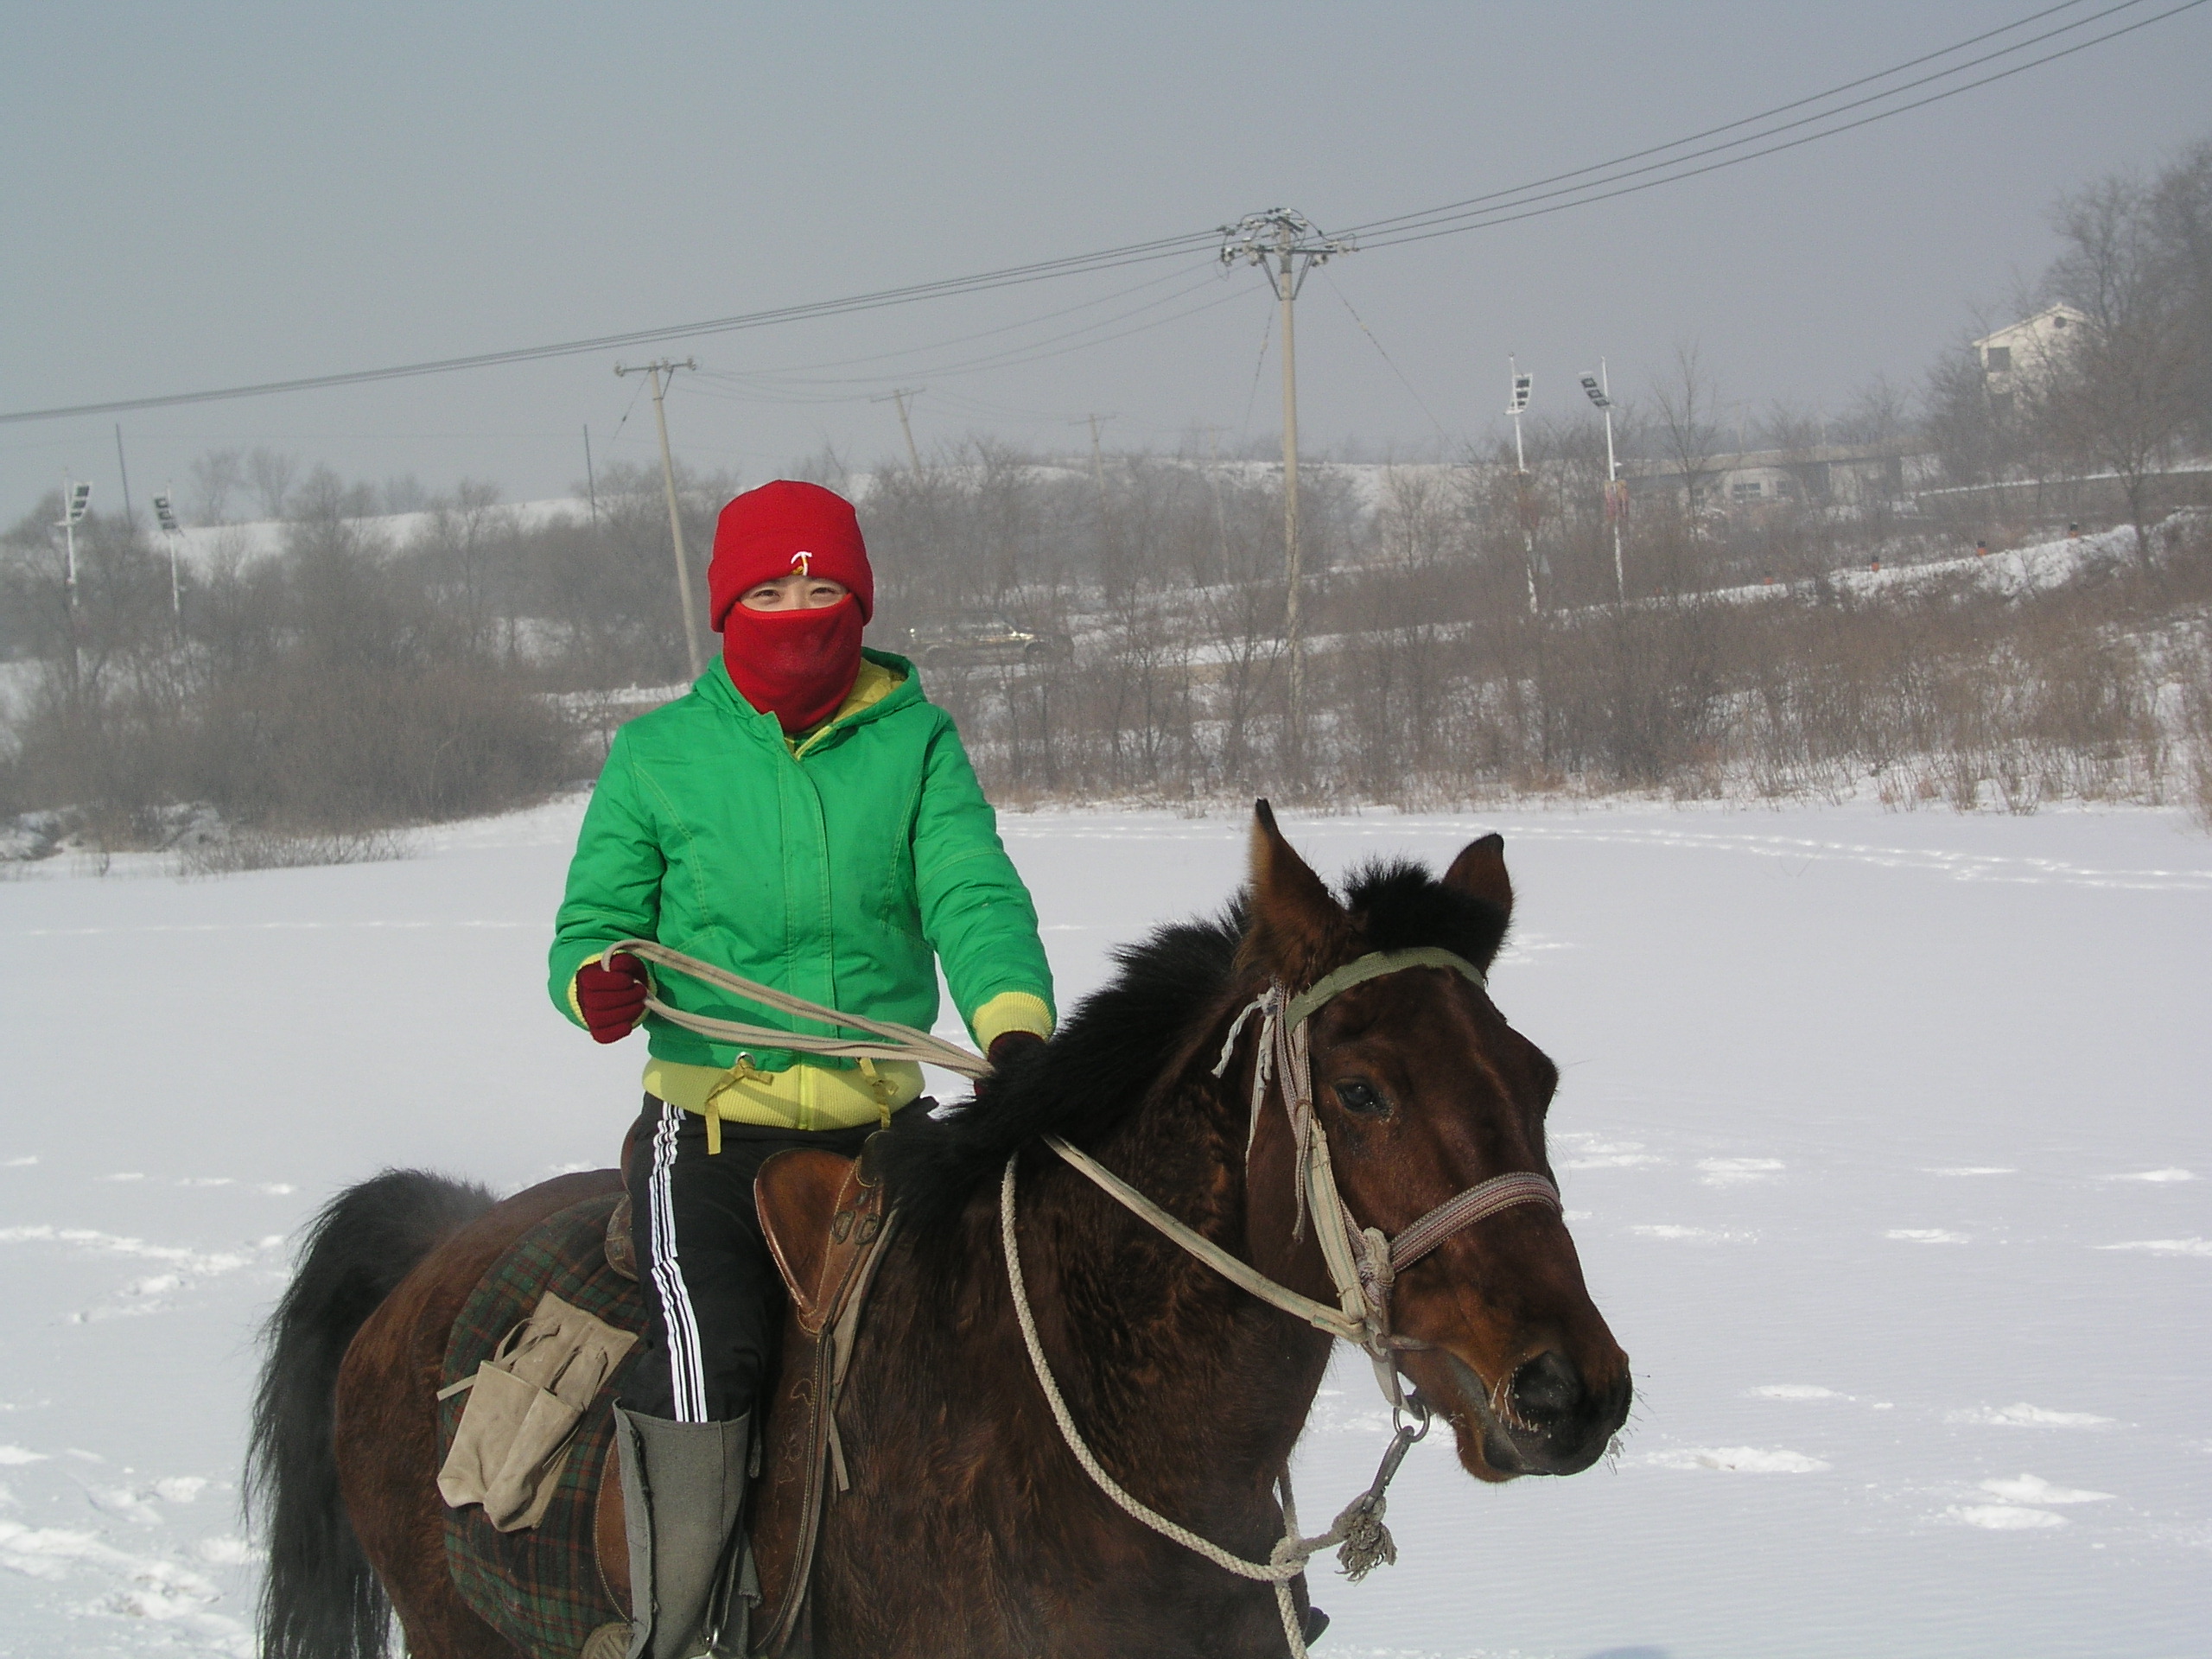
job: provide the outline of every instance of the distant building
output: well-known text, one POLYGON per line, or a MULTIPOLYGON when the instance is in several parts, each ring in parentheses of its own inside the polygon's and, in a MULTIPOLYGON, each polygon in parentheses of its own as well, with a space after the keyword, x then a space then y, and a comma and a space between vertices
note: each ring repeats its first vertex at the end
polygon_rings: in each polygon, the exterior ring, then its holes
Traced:
POLYGON ((2021 392, 2034 389, 2054 371, 2088 320, 2085 312, 2061 302, 1972 342, 1980 362, 1991 408, 2000 414, 2009 411, 2021 392))
POLYGON ((1909 461, 1895 445, 1821 443, 1802 448, 1718 453, 1707 459, 1696 484, 1695 501, 1688 500, 1688 484, 1679 466, 1662 460, 1630 461, 1622 467, 1636 494, 1672 493, 1678 504, 1700 511, 1732 510, 1800 500, 1816 506, 1863 507, 1900 498, 1907 493, 1909 461))

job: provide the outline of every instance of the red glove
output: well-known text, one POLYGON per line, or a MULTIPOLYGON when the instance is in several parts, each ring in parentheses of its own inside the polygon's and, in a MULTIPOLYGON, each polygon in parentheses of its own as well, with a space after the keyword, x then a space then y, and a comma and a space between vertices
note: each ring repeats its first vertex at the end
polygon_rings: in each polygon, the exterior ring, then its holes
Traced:
POLYGON ((603 966, 595 959, 580 967, 575 979, 575 995, 594 1041, 604 1044, 618 1041, 629 1033, 644 1017, 648 983, 645 969, 638 958, 627 953, 617 953, 603 966))

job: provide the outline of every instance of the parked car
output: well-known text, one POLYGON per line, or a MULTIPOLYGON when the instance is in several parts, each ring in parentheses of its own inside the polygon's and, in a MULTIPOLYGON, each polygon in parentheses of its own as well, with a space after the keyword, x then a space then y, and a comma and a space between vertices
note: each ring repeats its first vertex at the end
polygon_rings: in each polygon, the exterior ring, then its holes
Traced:
POLYGON ((916 626, 907 632, 908 653, 924 665, 995 664, 1065 659, 1072 654, 1072 642, 1065 634, 1021 628, 1002 614, 995 613, 963 613, 940 622, 916 626))

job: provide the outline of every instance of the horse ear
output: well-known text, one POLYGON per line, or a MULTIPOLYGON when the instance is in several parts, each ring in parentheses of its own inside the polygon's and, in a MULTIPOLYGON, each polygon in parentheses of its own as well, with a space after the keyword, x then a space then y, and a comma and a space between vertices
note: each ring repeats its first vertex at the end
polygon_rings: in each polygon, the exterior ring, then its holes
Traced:
POLYGON ((1351 925, 1348 914, 1282 835, 1268 801, 1256 801, 1250 854, 1252 922, 1246 945, 1262 970, 1287 984, 1302 987, 1318 976, 1346 948, 1351 925))
POLYGON ((1496 932, 1489 940, 1478 965, 1486 969, 1501 944, 1510 925, 1514 901, 1513 889, 1503 857, 1503 838, 1494 832, 1471 842, 1459 854, 1443 877, 1443 886, 1492 909, 1497 914, 1496 932))

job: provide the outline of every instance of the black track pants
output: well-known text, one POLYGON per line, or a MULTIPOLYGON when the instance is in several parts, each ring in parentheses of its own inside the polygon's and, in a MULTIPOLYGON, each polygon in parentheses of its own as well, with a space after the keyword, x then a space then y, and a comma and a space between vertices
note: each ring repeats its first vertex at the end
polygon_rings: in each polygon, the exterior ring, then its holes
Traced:
POLYGON ((813 1133, 723 1123, 718 1155, 707 1153, 705 1118, 648 1096, 631 1137, 627 1180, 639 1278, 649 1314, 644 1351, 622 1389, 622 1404, 634 1412, 688 1423, 730 1421, 753 1408, 777 1352, 787 1297, 760 1226, 753 1198, 753 1179, 760 1164, 777 1151, 810 1146, 855 1156, 875 1126, 813 1133))

